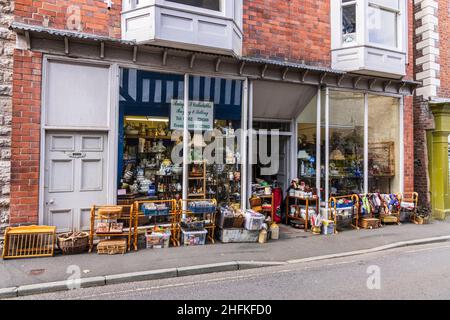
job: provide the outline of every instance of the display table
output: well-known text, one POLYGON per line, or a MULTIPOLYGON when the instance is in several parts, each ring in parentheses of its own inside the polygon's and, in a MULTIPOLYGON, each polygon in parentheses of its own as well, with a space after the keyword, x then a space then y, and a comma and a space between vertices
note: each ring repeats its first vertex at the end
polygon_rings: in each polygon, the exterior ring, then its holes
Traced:
POLYGON ((308 231, 309 212, 310 203, 315 204, 316 212, 317 214, 319 211, 319 196, 308 197, 304 197, 292 196, 288 195, 286 198, 286 213, 285 218, 286 224, 289 224, 290 220, 298 221, 303 223, 305 232, 308 231), (305 209, 305 219, 301 217, 301 212, 296 210, 296 214, 290 216, 290 208, 292 200, 294 200, 295 205, 299 207, 304 203, 305 209))

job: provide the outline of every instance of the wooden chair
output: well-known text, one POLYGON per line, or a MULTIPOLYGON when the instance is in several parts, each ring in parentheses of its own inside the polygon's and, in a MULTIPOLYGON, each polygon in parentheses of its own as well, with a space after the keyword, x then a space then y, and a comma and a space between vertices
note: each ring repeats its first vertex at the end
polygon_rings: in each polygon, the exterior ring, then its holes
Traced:
POLYGON ((406 211, 411 214, 410 215, 410 221, 416 224, 420 224, 417 220, 418 216, 418 193, 416 192, 405 192, 399 194, 400 210, 401 211, 402 210, 406 211))
POLYGON ((400 208, 399 206, 400 202, 400 198, 399 194, 380 194, 380 199, 382 203, 382 208, 380 212, 380 219, 383 224, 392 223, 400 224, 400 208), (393 203, 393 202, 398 201, 398 205, 393 203), (396 198, 392 199, 392 197, 393 196, 396 198))

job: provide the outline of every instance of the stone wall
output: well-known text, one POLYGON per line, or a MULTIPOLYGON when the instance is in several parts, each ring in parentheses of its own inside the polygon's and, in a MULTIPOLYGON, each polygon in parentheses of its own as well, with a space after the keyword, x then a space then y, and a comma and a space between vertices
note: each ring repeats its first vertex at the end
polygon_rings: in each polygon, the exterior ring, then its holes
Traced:
POLYGON ((11 145, 11 130, 12 108, 12 85, 13 57, 15 42, 15 35, 8 28, 13 19, 13 9, 14 4, 12 0, 0 0, 0 235, 9 222, 10 190, 10 167, 11 145))

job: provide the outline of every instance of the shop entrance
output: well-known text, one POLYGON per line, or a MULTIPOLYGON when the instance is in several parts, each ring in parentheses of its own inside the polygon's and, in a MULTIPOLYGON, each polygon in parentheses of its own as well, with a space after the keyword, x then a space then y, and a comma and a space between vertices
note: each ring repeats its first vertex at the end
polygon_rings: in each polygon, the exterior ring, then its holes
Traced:
POLYGON ((289 162, 290 148, 290 142, 291 140, 290 133, 281 134, 275 134, 261 130, 257 134, 255 143, 258 147, 257 164, 253 166, 252 173, 252 181, 256 182, 260 182, 264 181, 270 184, 281 188, 285 192, 289 184, 290 160, 289 162), (261 150, 261 144, 265 144, 268 148, 265 150, 261 150))
POLYGON ((107 203, 106 180, 107 156, 107 133, 81 132, 48 132, 46 136, 46 148, 44 192, 44 224, 58 227, 56 232, 66 232, 74 230, 89 230, 90 208, 93 203, 107 203))

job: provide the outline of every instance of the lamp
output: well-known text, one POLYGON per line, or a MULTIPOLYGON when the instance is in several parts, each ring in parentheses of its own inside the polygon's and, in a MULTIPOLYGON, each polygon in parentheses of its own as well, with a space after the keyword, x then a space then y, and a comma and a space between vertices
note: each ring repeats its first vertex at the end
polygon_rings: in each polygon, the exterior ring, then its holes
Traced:
POLYGON ((193 136, 192 140, 190 141, 190 145, 196 147, 206 147, 206 143, 204 142, 202 134, 196 133, 193 136))
POLYGON ((309 154, 304 150, 299 150, 298 153, 297 157, 298 159, 307 160, 310 158, 309 154))

